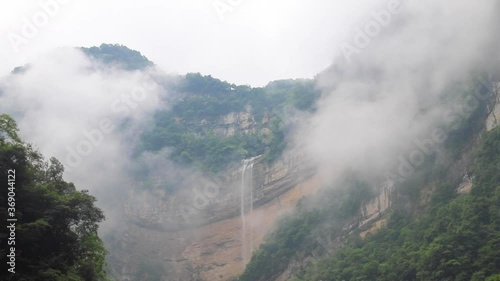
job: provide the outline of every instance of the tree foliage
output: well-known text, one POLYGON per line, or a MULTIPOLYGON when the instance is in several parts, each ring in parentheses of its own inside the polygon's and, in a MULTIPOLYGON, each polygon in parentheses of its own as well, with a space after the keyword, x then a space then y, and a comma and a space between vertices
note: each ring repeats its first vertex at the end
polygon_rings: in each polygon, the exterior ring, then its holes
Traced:
POLYGON ((102 44, 98 47, 82 48, 81 49, 84 53, 90 57, 95 59, 105 64, 113 64, 118 65, 122 67, 127 70, 137 70, 144 69, 148 67, 155 65, 139 52, 128 48, 125 46, 117 44, 102 44))
MULTIPOLYGON (((378 280, 382 281, 397 280, 474 280, 497 280, 500 275, 500 179, 500 127, 483 136, 483 143, 479 151, 475 171, 474 187, 471 195, 460 195, 444 196, 439 191, 435 196, 430 210, 423 216, 417 219, 401 212, 395 212, 386 227, 360 243, 350 244, 329 259, 319 262, 309 268, 298 280, 378 280)), ((444 186, 439 188, 449 195, 449 187, 444 186)))
POLYGON ((243 274, 239 279, 241 281, 257 281, 274 280, 286 267, 294 255, 299 252, 309 253, 319 246, 317 237, 318 233, 316 230, 321 227, 328 231, 340 231, 339 227, 348 221, 352 217, 357 214, 362 202, 371 196, 371 190, 367 184, 357 179, 355 175, 348 175, 334 188, 331 187, 323 190, 317 198, 307 199, 301 203, 298 211, 292 215, 284 217, 278 224, 277 229, 266 237, 264 242, 259 249, 254 252, 252 257, 243 274), (324 225, 333 221, 336 223, 324 225))
POLYGON ((186 75, 175 89, 180 93, 178 98, 170 102, 169 108, 156 113, 154 119, 155 127, 143 133, 141 146, 138 151, 158 151, 166 147, 171 149, 170 158, 177 163, 195 165, 212 172, 218 172, 230 163, 254 156, 265 154, 265 159, 270 162, 279 158, 286 145, 286 135, 293 125, 282 122, 289 116, 283 116, 295 110, 308 111, 314 110, 314 103, 319 96, 311 80, 286 80, 276 81, 263 88, 254 88, 247 86, 239 86, 218 80, 212 77, 195 73, 186 75), (227 135, 221 134, 214 131, 217 126, 225 126, 221 120, 225 116, 231 113, 243 113, 249 113, 251 121, 256 124, 253 132, 245 132, 237 128, 233 135, 227 135))
MULTIPOLYGON (((62 177, 64 169, 61 163, 53 157, 47 163, 41 155, 29 145, 21 141, 17 134, 18 129, 13 119, 3 114, 0 118, 0 172, 2 180, 7 181, 8 170, 15 170, 15 194, 16 240, 16 262, 15 275, 4 269, 0 274, 0 280, 19 280, 40 281, 44 280, 65 281, 69 280, 78 281, 94 281, 105 280, 104 264, 106 252, 101 241, 97 235, 98 223, 104 219, 102 211, 94 206, 95 198, 86 191, 77 191, 73 184, 64 181, 62 177)), ((1 207, 0 212, 0 219, 5 222, 8 216, 7 205, 7 191, 0 192, 1 207)), ((7 254, 5 227, 2 230, 0 255, 5 258, 7 254)))
MULTIPOLYGON (((458 195, 454 187, 445 183, 443 178, 432 178, 433 181, 442 182, 434 194, 429 207, 425 213, 417 216, 401 207, 395 207, 386 225, 373 235, 368 235, 364 240, 352 239, 341 249, 328 258, 315 261, 294 277, 293 281, 332 281, 355 280, 399 281, 486 280, 499 280, 500 270, 500 127, 485 134, 477 155, 472 192, 468 195, 458 195)), ((325 201, 317 204, 318 208, 311 212, 300 211, 280 224, 277 230, 268 236, 262 246, 255 253, 239 281, 272 280, 284 270, 292 257, 301 253, 310 254, 311 241, 317 240, 319 227, 326 220, 340 226, 326 229, 334 237, 338 237, 347 218, 355 215, 366 193, 366 189, 349 187, 349 196, 342 196, 342 190, 332 190, 330 195, 320 194, 325 201)), ((443 177, 442 173, 436 173, 435 177, 443 177)), ((401 185, 414 183, 407 181, 401 185)), ((423 172, 422 177, 429 176, 423 172)))

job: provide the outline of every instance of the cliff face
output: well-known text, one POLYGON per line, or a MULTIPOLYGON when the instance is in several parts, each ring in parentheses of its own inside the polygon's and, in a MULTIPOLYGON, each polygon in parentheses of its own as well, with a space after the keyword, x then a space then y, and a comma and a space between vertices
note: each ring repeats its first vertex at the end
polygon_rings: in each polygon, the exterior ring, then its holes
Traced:
MULTIPOLYGON (((244 260, 242 256, 242 221, 240 215, 242 174, 239 165, 213 178, 207 178, 199 193, 193 192, 179 192, 171 194, 159 190, 151 192, 131 192, 129 201, 123 207, 123 222, 116 229, 112 239, 106 240, 110 253, 109 262, 114 275, 122 280, 135 280, 138 273, 145 268, 155 266, 159 272, 163 271, 163 280, 224 280, 242 273, 249 256, 244 260)), ((303 154, 296 154, 279 161, 269 164, 259 159, 255 159, 252 177, 253 186, 252 199, 254 211, 246 215, 248 244, 255 250, 260 244, 264 236, 272 227, 279 215, 292 209, 300 198, 315 191, 319 185, 313 176, 314 170, 309 167, 303 154)), ((250 198, 247 193, 244 199, 249 202, 250 198)))
MULTIPOLYGON (((305 255, 297 254, 291 261, 286 269, 275 281, 284 281, 292 279, 298 272, 303 271, 305 267, 316 260, 324 258, 332 254, 346 244, 349 237, 353 235, 358 235, 363 239, 368 235, 374 234, 386 223, 388 212, 393 204, 404 204, 406 208, 425 208, 429 202, 431 196, 435 189, 433 184, 427 186, 421 187, 419 197, 417 202, 412 202, 407 198, 403 198, 398 192, 394 182, 389 181, 385 181, 377 185, 374 197, 366 202, 362 205, 358 216, 344 226, 342 232, 336 235, 323 235, 324 237, 319 236, 317 240, 322 247, 313 251, 312 255, 305 255)), ((448 161, 449 168, 445 176, 448 182, 453 183, 456 187, 456 192, 460 194, 466 194, 470 192, 472 188, 472 172, 473 162, 475 158, 475 152, 480 143, 481 135, 482 131, 489 131, 500 125, 500 102, 500 83, 495 83, 491 89, 493 92, 490 99, 487 103, 486 112, 487 113, 484 117, 483 127, 477 135, 473 136, 469 143, 460 151, 460 157, 457 159, 446 159, 442 161, 448 161)))
POLYGON ((316 260, 324 258, 332 254, 346 244, 349 237, 357 233, 362 239, 368 235, 373 234, 385 224, 386 220, 385 216, 392 204, 397 201, 397 194, 394 183, 389 181, 385 181, 377 185, 374 197, 369 200, 362 205, 359 211, 359 216, 355 217, 343 226, 341 233, 318 233, 316 240, 321 247, 312 251, 312 255, 305 255, 298 253, 292 260, 282 274, 275 279, 277 281, 284 281, 292 279, 298 273, 305 269, 305 267, 316 260))
MULTIPOLYGON (((205 178, 200 192, 192 191, 169 194, 159 190, 152 193, 131 192, 129 202, 123 206, 124 222, 118 227, 112 241, 106 241, 110 248, 109 262, 115 276, 122 280, 136 280, 137 273, 154 268, 163 276, 161 280, 185 281, 198 280, 228 280, 241 274, 249 257, 242 257, 243 230, 240 212, 242 197, 241 189, 242 179, 241 166, 237 165, 214 177, 205 178)), ((255 159, 252 177, 252 203, 255 210, 244 218, 250 222, 247 228, 251 251, 259 247, 266 232, 270 231, 279 216, 294 209, 296 204, 303 196, 314 193, 320 188, 321 181, 309 165, 305 154, 297 153, 271 165, 259 159, 255 159)), ((358 235, 362 238, 374 233, 385 224, 388 212, 394 204, 406 204, 408 208, 425 208, 434 188, 433 184, 422 188, 418 202, 411 204, 396 191, 395 183, 387 180, 376 184, 375 196, 363 204, 357 217, 345 225, 341 233, 335 236, 318 237, 323 247, 306 256, 297 255, 277 280, 289 280, 309 263, 331 254, 344 245, 351 235, 358 235)), ((471 173, 475 149, 480 140, 479 134, 460 152, 461 158, 451 160, 446 177, 455 184, 458 193, 469 193, 472 186, 471 173)), ((248 112, 232 113, 213 123, 199 124, 208 130, 227 137, 238 131, 253 133, 260 126, 248 112)), ((497 126, 500 115, 500 101, 497 84, 495 92, 488 106, 484 129, 489 130, 497 126)), ((246 201, 249 195, 243 195, 246 201)))
POLYGON ((500 89, 500 83, 497 83, 493 88, 496 94, 494 95, 493 99, 489 108, 489 112, 490 112, 486 121, 486 128, 488 132, 500 124, 500 97, 499 93, 500 89))
POLYGON ((212 132, 220 136, 233 136, 236 132, 240 132, 246 134, 256 133, 257 127, 259 125, 266 124, 269 118, 265 117, 259 122, 257 122, 254 116, 251 114, 252 110, 251 106, 247 105, 245 111, 239 112, 233 112, 226 115, 220 118, 211 126, 205 126, 209 124, 206 120, 202 120, 202 125, 206 128, 204 132, 212 132))
MULTIPOLYGON (((173 194, 169 194, 162 190, 157 190, 150 192, 132 192, 129 196, 129 200, 124 207, 127 220, 147 228, 158 229, 169 231, 212 223, 225 219, 239 216, 241 201, 241 168, 239 165, 214 177, 204 175, 199 177, 204 181, 190 190, 182 190, 173 194)), ((303 154, 296 154, 282 160, 269 164, 257 159, 253 169, 253 192, 252 196, 254 208, 276 199, 280 195, 299 184, 305 179, 313 175, 314 170, 306 165, 306 160, 303 154)))

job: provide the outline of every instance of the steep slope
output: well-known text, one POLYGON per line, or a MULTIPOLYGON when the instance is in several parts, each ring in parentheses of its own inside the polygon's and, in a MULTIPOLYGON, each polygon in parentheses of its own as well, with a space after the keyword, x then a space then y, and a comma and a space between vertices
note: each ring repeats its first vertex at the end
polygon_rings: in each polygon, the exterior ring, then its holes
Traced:
MULTIPOLYGON (((436 268, 451 276, 448 264, 432 263, 402 266, 401 271, 390 271, 396 264, 388 252, 375 246, 391 240, 403 244, 416 237, 393 234, 413 231, 434 240, 445 239, 439 235, 429 236, 437 214, 468 211, 462 207, 469 204, 474 212, 485 206, 474 206, 476 199, 466 195, 458 198, 455 193, 468 194, 485 181, 496 181, 489 173, 484 180, 477 180, 478 170, 473 168, 477 149, 482 141, 482 132, 496 127, 499 107, 498 85, 487 86, 488 99, 482 100, 478 107, 464 114, 460 125, 447 131, 449 137, 445 144, 429 156, 410 177, 403 179, 389 175, 367 175, 352 169, 337 182, 326 181, 327 175, 319 174, 308 155, 293 141, 300 123, 310 115, 316 113, 320 93, 315 87, 317 80, 285 80, 272 82, 262 88, 234 85, 202 74, 168 75, 155 70, 150 76, 161 88, 157 108, 138 130, 130 125, 130 115, 120 120, 117 132, 134 150, 126 155, 131 164, 125 168, 131 179, 114 190, 124 199, 115 208, 113 222, 103 239, 108 250, 109 270, 117 280, 233 280, 243 273, 238 280, 332 280, 336 278, 365 280, 378 275, 383 280, 395 280, 394 274, 408 274, 407 280, 437 280, 445 275, 431 275, 436 268), (249 161, 253 164, 250 177, 246 168, 249 161), (384 261, 376 263, 371 261, 380 255, 384 261)), ((90 71, 110 71, 114 69, 134 73, 155 68, 154 64, 139 53, 118 44, 82 49, 92 60, 90 71)), ((485 278, 498 272, 479 262, 466 270, 460 278, 485 278), (491 269, 478 270, 482 266, 491 269)), ((479 238, 496 251, 495 237, 482 232, 479 238)), ((496 231, 495 219, 478 221, 476 226, 496 231)), ((412 254, 416 257, 425 257, 416 248, 431 245, 413 239, 412 254)), ((392 253, 404 254, 400 247, 386 244, 392 253)), ((461 92, 444 98, 465 98, 469 92, 461 92)), ((470 260, 449 259, 452 265, 469 263, 470 260)), ((446 219, 469 220, 475 219, 466 215, 446 219)), ((30 70, 29 66, 17 70, 14 76, 30 70)), ((495 155, 493 146, 481 155, 495 155)), ((467 224, 457 224, 458 229, 467 229, 467 224)), ((484 197, 495 196, 490 189, 484 197)), ((461 237, 445 237, 448 242, 461 237)), ((487 251, 486 245, 473 244, 487 251)), ((450 230, 458 231, 453 224, 450 230)))
POLYGON ((273 82, 263 88, 252 88, 248 86, 239 86, 218 80, 209 76, 203 76, 199 74, 188 74, 179 80, 173 89, 174 93, 165 102, 165 109, 159 111, 155 114, 153 127, 143 133, 140 152, 147 151, 156 152, 166 147, 171 148, 170 157, 177 163, 187 165, 195 165, 213 173, 222 171, 231 163, 238 162, 244 159, 263 155, 267 162, 272 162, 280 157, 287 144, 288 131, 293 129, 293 124, 284 124, 292 114, 302 111, 314 111, 314 101, 318 98, 319 94, 314 88, 313 80, 286 80, 273 82))
MULTIPOLYGON (((279 215, 292 210, 298 200, 316 190, 317 186, 313 168, 307 164, 308 160, 300 150, 283 156, 286 147, 293 147, 290 137, 296 125, 291 117, 313 112, 319 92, 315 90, 313 81, 305 79, 275 81, 262 88, 236 85, 198 74, 181 76, 158 73, 152 78, 163 87, 159 110, 153 113, 152 118, 134 137, 135 149, 131 156, 134 165, 130 172, 137 179, 127 187, 128 201, 120 204, 117 211, 121 216, 111 232, 105 235, 104 240, 110 253, 108 259, 110 270, 115 278, 127 280, 145 279, 155 280, 200 280, 226 280, 241 273, 247 261, 242 256, 242 222, 240 217, 242 200, 253 206, 253 212, 248 213, 248 243, 253 248, 258 246, 279 215), (241 193, 241 161, 248 158, 257 159, 253 165, 251 195, 241 193), (144 156, 159 158, 158 163, 149 163, 144 156)), ((97 68, 115 67, 134 72, 154 65, 137 52, 118 45, 102 45, 82 50, 97 62, 97 68)), ((126 121, 118 127, 125 134, 129 129, 126 121)))
POLYGON ((351 185, 357 181, 340 182, 338 188, 319 191, 321 199, 314 199, 309 207, 299 208, 298 212, 279 226, 255 254, 243 274, 238 280, 454 280, 497 280, 498 276, 500 244, 498 244, 498 209, 499 163, 498 142, 500 129, 494 125, 495 112, 499 106, 498 82, 490 81, 481 91, 490 95, 458 127, 449 132, 449 137, 441 150, 437 150, 432 158, 418 169, 415 174, 405 180, 389 177, 377 184, 371 184, 376 195, 368 200, 365 193, 356 193, 352 186, 346 191, 344 186, 351 185), (336 200, 347 192, 354 192, 351 199, 336 200), (346 203, 352 208, 347 213, 340 208, 346 203))
MULTIPOLYGON (((109 271, 115 279, 172 280, 226 280, 241 273, 248 258, 242 254, 243 243, 251 249, 257 247, 280 214, 290 211, 303 196, 314 192, 318 186, 314 170, 301 150, 291 151, 285 155, 284 150, 295 147, 292 139, 299 117, 315 112, 315 102, 319 96, 313 80, 303 79, 274 81, 261 88, 234 85, 202 74, 170 75, 163 73, 150 61, 138 52, 121 45, 104 44, 99 47, 73 49, 50 55, 38 62, 18 68, 2 80, 2 98, 10 97, 18 102, 13 114, 22 119, 28 116, 40 120, 39 110, 24 112, 17 108, 33 109, 22 98, 38 91, 39 83, 24 88, 26 77, 37 80, 39 70, 46 74, 43 92, 57 109, 45 112, 49 120, 59 120, 68 100, 90 101, 91 107, 82 109, 89 112, 70 119, 84 124, 83 140, 75 136, 77 145, 92 142, 92 149, 107 155, 106 148, 122 152, 96 162, 105 170, 95 170, 105 186, 97 190, 101 204, 112 218, 101 233, 107 249, 109 271), (141 110, 145 117, 137 127, 134 116, 142 104, 133 99, 134 89, 144 90, 144 83, 155 84, 155 91, 143 91, 147 95, 154 96, 154 111, 141 110), (64 68, 64 73, 86 85, 90 83, 89 92, 75 91, 57 76, 43 69, 47 65, 64 68), (250 185, 242 192, 241 161, 248 158, 254 159, 250 185), (103 138, 95 142, 96 131, 91 128, 94 119, 110 120, 115 130, 101 134, 103 138), (114 87, 123 82, 120 77, 133 80, 140 77, 141 86, 114 87), (117 161, 125 162, 122 171, 116 172, 113 168, 117 161), (243 224, 240 214, 244 211, 248 216, 243 224), (94 138, 88 139, 90 131, 94 138)), ((91 170, 89 158, 100 155, 84 152, 76 163, 68 160, 75 160, 75 155, 63 150, 70 146, 77 150, 71 138, 48 150, 65 155, 66 164, 82 165, 91 170)), ((89 174, 71 174, 78 179, 90 179, 89 174)), ((40 93, 36 98, 43 104, 45 97, 40 93)), ((22 123, 34 128, 33 120, 22 123)))

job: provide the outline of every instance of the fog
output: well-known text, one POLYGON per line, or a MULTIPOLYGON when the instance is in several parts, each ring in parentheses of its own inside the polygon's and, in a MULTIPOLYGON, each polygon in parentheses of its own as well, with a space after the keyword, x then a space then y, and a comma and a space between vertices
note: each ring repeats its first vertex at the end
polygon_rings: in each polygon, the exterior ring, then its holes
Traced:
MULTIPOLYGON (((28 65, 1 80, 0 110, 13 116, 17 122, 22 139, 31 144, 47 158, 56 157, 65 167, 64 179, 74 183, 79 190, 86 189, 98 199, 97 204, 105 213, 106 219, 101 225, 101 233, 106 233, 125 220, 123 216, 126 206, 130 207, 129 211, 138 212, 142 207, 151 208, 156 204, 171 203, 165 200, 165 185, 175 185, 174 189, 180 190, 177 195, 189 206, 196 204, 193 197, 193 188, 202 187, 211 179, 197 168, 177 165, 168 159, 169 152, 168 148, 153 153, 139 151, 140 137, 144 131, 154 129, 153 115, 157 110, 170 108, 169 102, 175 95, 172 89, 179 80, 179 76, 167 74, 154 67, 143 70, 129 71, 125 70, 119 65, 105 65, 86 56, 79 48, 59 48, 38 58, 28 65)), ((164 219, 171 223, 179 210, 172 210, 172 216, 164 219)), ((195 221, 195 217, 183 218, 174 222, 185 223, 187 219, 195 221)), ((139 214, 127 214, 134 216, 139 214)))
POLYGON ((367 14, 366 21, 357 25, 351 37, 347 37, 342 49, 332 66, 317 77, 317 86, 323 94, 317 113, 305 122, 297 135, 297 142, 305 145, 309 156, 322 170, 333 178, 349 168, 380 176, 394 171, 404 158, 414 166, 421 165, 427 153, 411 153, 416 150, 422 152, 422 143, 436 136, 432 145, 436 149, 446 138, 449 127, 456 124, 458 118, 474 108, 466 104, 473 97, 474 89, 470 89, 471 96, 461 96, 473 83, 477 83, 480 78, 476 76, 489 69, 492 63, 498 63, 498 52, 493 50, 498 38, 495 1, 486 1, 479 4, 468 1, 402 1, 395 13, 391 13, 384 4, 367 14))
MULTIPOLYGON (((296 39, 289 30, 283 40, 267 49, 265 42, 254 43, 265 51, 253 53, 236 75, 226 74, 236 68, 232 59, 236 55, 246 57, 245 49, 225 57, 219 53, 214 57, 221 62, 214 68, 206 66, 215 61, 203 61, 200 67, 192 70, 214 71, 213 75, 219 74, 246 83, 241 73, 250 76, 249 80, 258 84, 265 78, 308 73, 329 66, 315 77, 316 86, 322 95, 317 104, 317 111, 310 114, 300 113, 295 121, 292 150, 284 153, 292 154, 299 149, 324 177, 326 182, 336 181, 346 170, 355 170, 370 178, 382 178, 389 173, 404 177, 423 164, 426 158, 445 141, 450 129, 460 127, 462 120, 484 96, 470 86, 488 80, 480 74, 491 69, 499 60, 498 5, 494 0, 483 1, 479 4, 466 0, 422 1, 391 1, 368 4, 361 0, 351 6, 344 3, 341 7, 362 7, 343 21, 346 25, 331 27, 328 21, 311 32, 332 38, 331 52, 335 54, 333 62, 320 45, 324 57, 306 72, 283 71, 294 58, 288 47, 306 40, 307 25, 296 39), (276 68, 261 71, 278 71, 278 76, 257 73, 266 65, 249 66, 251 59, 266 52, 262 59, 277 64, 276 68), (286 50, 287 57, 273 61, 272 57, 286 50)), ((163 73, 160 66, 138 71, 130 71, 93 61, 76 48, 62 47, 32 57, 25 68, 0 79, 0 111, 10 114, 17 120, 22 139, 35 145, 45 156, 58 158, 66 168, 65 179, 74 182, 78 189, 87 189, 99 199, 97 205, 103 209, 107 218, 101 229, 105 234, 123 219, 123 207, 131 198, 137 203, 162 199, 165 194, 154 188, 138 192, 134 187, 145 186, 144 177, 159 182, 173 179, 179 186, 191 188, 208 179, 195 167, 181 167, 168 160, 168 148, 159 152, 134 155, 140 135, 151 124, 154 111, 170 107, 168 102, 174 93, 168 85, 176 83, 178 76, 163 73)), ((187 50, 205 48, 197 37, 193 37, 187 50)), ((285 28, 277 23, 266 36, 276 36, 285 28)), ((226 41, 211 41, 211 49, 237 39, 226 41)), ((305 64, 305 52, 301 44, 299 64, 305 64)), ((313 43, 307 42, 307 49, 315 53, 313 43)), ((175 57, 179 53, 171 51, 167 55, 175 57)), ((186 189, 185 197, 189 198, 191 189, 186 189)), ((169 60, 162 56, 163 66, 169 60)), ((184 67, 197 64, 189 61, 184 67)), ((200 40, 211 40, 202 35, 200 40)), ((148 44, 147 37, 142 44, 148 44)))
POLYGON ((127 200, 128 190, 142 179, 136 179, 129 173, 135 169, 135 164, 131 160, 131 156, 136 146, 136 140, 158 106, 169 107, 160 101, 161 95, 165 96, 169 93, 153 79, 159 73, 153 68, 142 71, 127 72, 116 66, 105 66, 86 57, 80 50, 73 48, 61 48, 44 55, 30 63, 23 72, 8 76, 0 82, 4 93, 0 98, 0 110, 13 115, 18 123, 21 137, 28 142, 33 144, 47 158, 56 156, 66 168, 65 179, 74 182, 78 189, 87 189, 98 198, 98 206, 104 210, 108 218, 106 223, 111 224, 114 211, 127 200))

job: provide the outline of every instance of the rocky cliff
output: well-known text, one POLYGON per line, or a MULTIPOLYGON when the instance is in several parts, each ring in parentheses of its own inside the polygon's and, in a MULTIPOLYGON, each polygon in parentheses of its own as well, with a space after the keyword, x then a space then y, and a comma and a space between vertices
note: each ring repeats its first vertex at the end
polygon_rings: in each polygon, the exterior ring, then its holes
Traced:
MULTIPOLYGON (((259 158, 255 160, 252 176, 252 192, 251 198, 241 192, 242 176, 241 165, 236 165, 215 176, 202 176, 202 184, 187 191, 171 193, 161 190, 150 192, 130 192, 129 200, 123 207, 123 221, 107 242, 110 248, 109 262, 114 276, 121 280, 135 280, 138 273, 145 272, 162 276, 160 280, 229 280, 242 273, 248 257, 242 257, 242 228, 241 212, 242 196, 253 205, 253 212, 245 217, 250 223, 251 248, 256 249, 261 243, 266 232, 270 231, 279 216, 294 209, 296 203, 304 196, 316 192, 322 184, 320 177, 315 175, 315 170, 308 164, 307 155, 297 152, 271 164, 259 158)), ((297 255, 282 274, 276 280, 289 280, 309 263, 328 255, 344 245, 350 236, 358 235, 362 238, 374 233, 385 224, 388 212, 393 204, 407 204, 407 198, 402 198, 393 181, 385 180, 377 184, 375 196, 363 204, 358 216, 343 227, 342 233, 335 235, 318 236, 323 247, 314 251, 312 255, 297 255)), ((245 112, 231 113, 211 123, 204 121, 198 125, 204 133, 211 132, 224 136, 232 136, 235 132, 254 133, 267 119, 257 122, 250 113, 251 109, 247 108, 245 112)), ((460 152, 461 158, 451 160, 447 175, 450 182, 456 183, 458 193, 468 193, 471 188, 471 170, 474 152, 480 139, 479 133, 460 152)), ((498 125, 500 114, 499 84, 497 84, 488 105, 483 130, 490 130, 498 125)), ((424 208, 435 188, 432 184, 421 189, 419 201, 408 208, 424 208)))
MULTIPOLYGON (((435 188, 434 184, 421 187, 418 200, 412 203, 409 199, 400 195, 394 182, 390 181, 383 181, 376 185, 376 189, 375 196, 364 203, 359 211, 359 215, 344 226, 341 233, 336 234, 328 233, 318 233, 317 241, 322 247, 313 251, 311 255, 303 255, 299 253, 294 257, 282 274, 274 280, 281 281, 291 280, 297 273, 302 271, 310 264, 319 259, 322 259, 332 254, 347 243, 347 239, 353 235, 358 235, 362 240, 368 235, 373 235, 386 223, 388 214, 391 209, 391 205, 398 204, 404 204, 406 208, 420 209, 426 207, 435 188)), ((456 187, 456 192, 460 194, 466 194, 470 192, 472 188, 472 171, 477 147, 479 146, 482 132, 491 130, 499 125, 500 109, 500 83, 496 82, 490 89, 491 93, 489 100, 486 103, 486 115, 482 116, 481 122, 482 126, 477 135, 473 136, 460 152, 460 157, 457 159, 443 159, 449 166, 445 176, 448 182, 453 183, 456 187)))
MULTIPOLYGON (((123 221, 106 241, 110 251, 109 262, 114 276, 122 280, 135 280, 137 274, 144 270, 162 272, 163 280, 226 280, 239 274, 243 271, 246 262, 242 256, 242 222, 240 216, 242 175, 240 166, 236 165, 227 171, 214 177, 205 176, 203 185, 188 192, 182 191, 171 194, 159 189, 151 192, 130 192, 128 201, 123 207, 123 221)), ((272 228, 275 221, 282 213, 292 210, 298 200, 304 196, 315 191, 319 185, 314 177, 314 169, 307 165, 307 160, 303 154, 297 153, 271 164, 256 158, 252 174, 253 190, 251 199, 254 210, 245 217, 250 224, 251 249, 258 248, 265 234, 272 228)))

